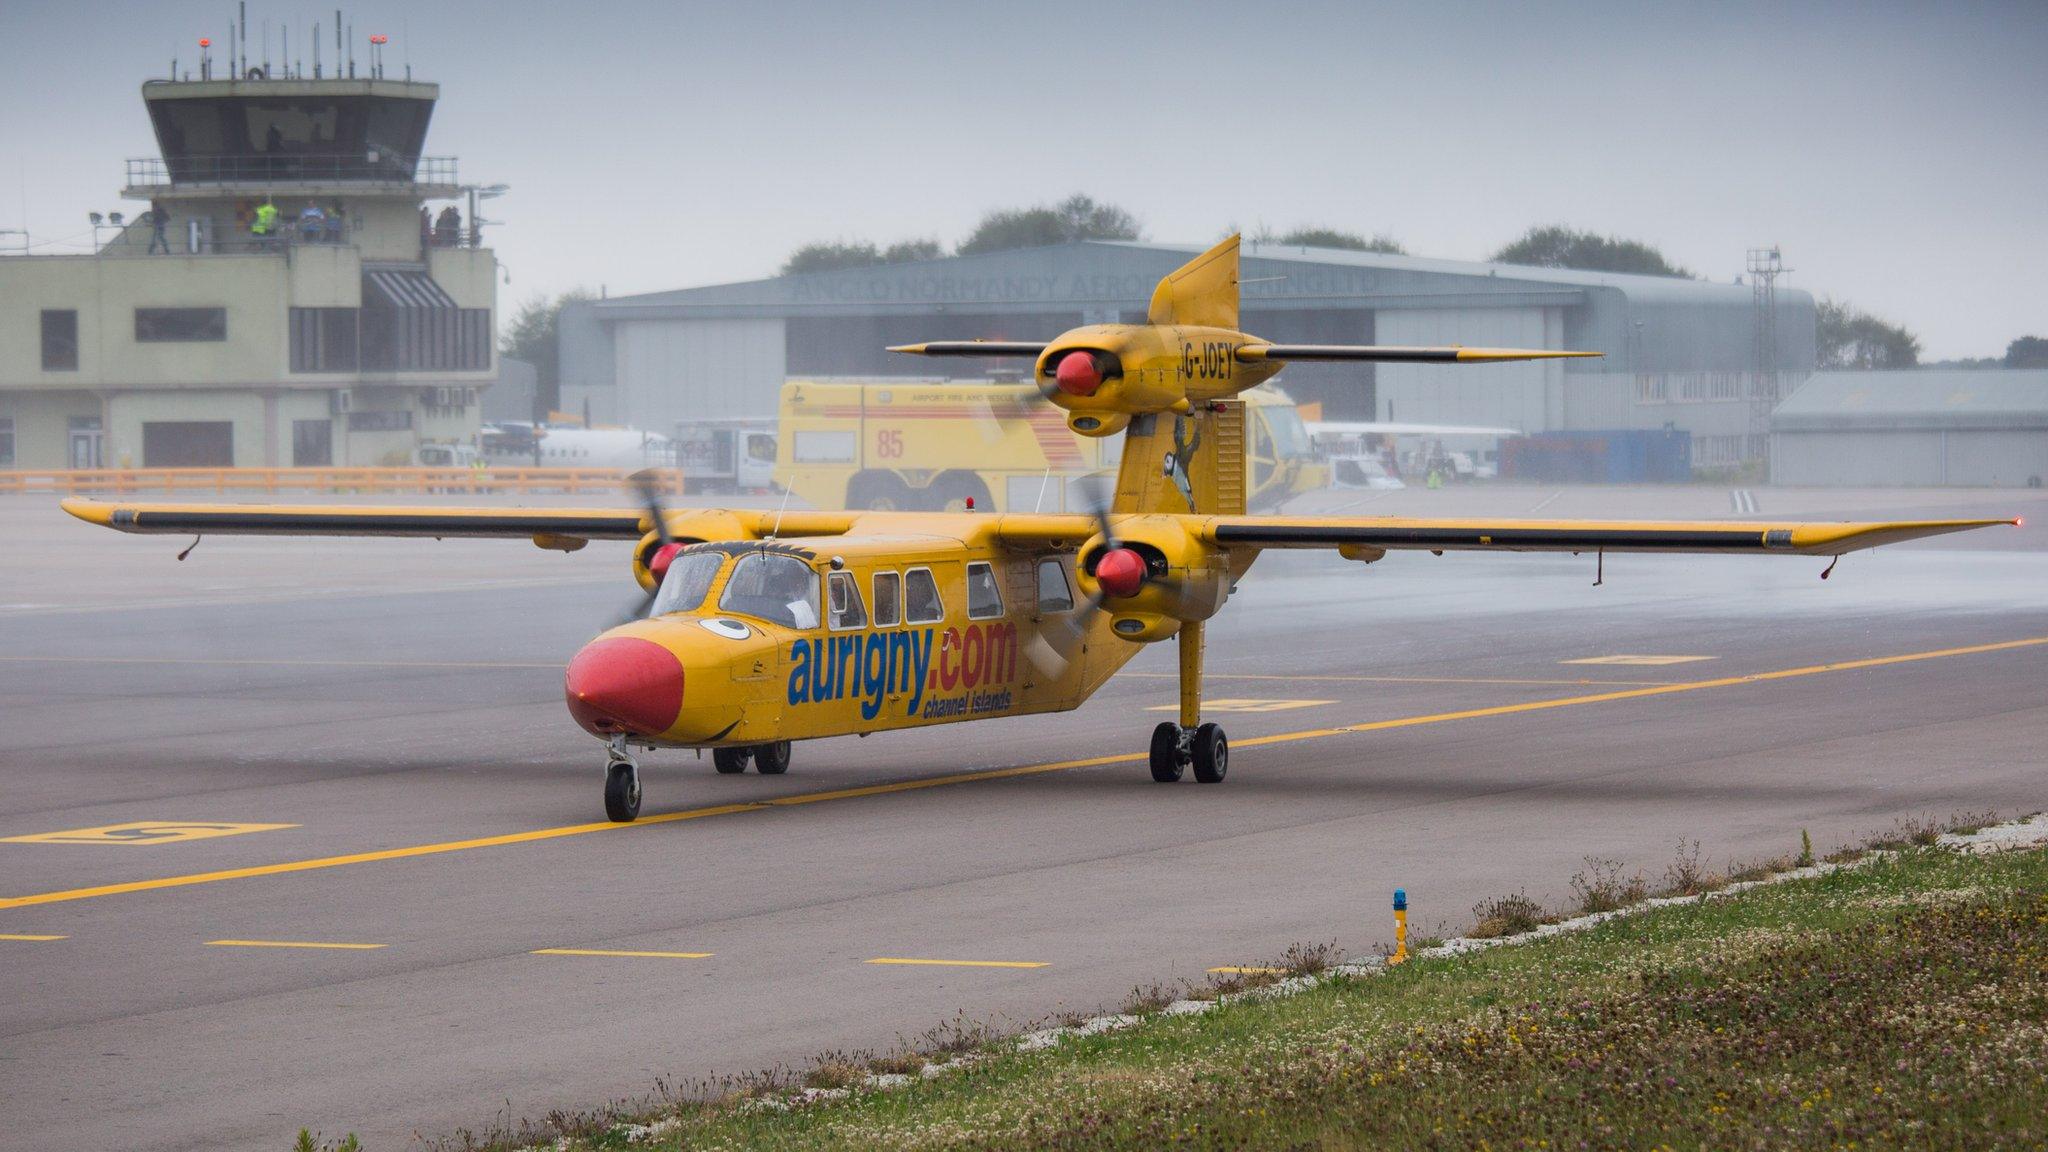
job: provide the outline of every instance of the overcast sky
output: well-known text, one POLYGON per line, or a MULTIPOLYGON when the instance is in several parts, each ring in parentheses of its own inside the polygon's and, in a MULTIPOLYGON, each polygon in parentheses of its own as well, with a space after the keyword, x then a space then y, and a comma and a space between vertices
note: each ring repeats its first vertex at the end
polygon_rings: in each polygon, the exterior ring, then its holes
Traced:
MULTIPOLYGON (((1642 4, 1081 3, 568 3, 377 0, 347 6, 358 39, 389 34, 388 67, 444 86, 426 151, 459 157, 465 180, 510 183, 492 238, 512 276, 507 303, 580 285, 620 294, 768 276, 793 247, 816 238, 960 240, 987 208, 1050 202, 1079 189, 1130 209, 1153 240, 1206 242, 1233 225, 1387 231, 1418 255, 1478 259, 1535 223, 1559 222, 1650 241, 1675 261, 1722 282, 1740 273, 1747 246, 1782 244, 1794 286, 1848 301, 1913 328, 1930 358, 1999 354, 2011 337, 2048 328, 2048 4, 1642 4)), ((117 209, 123 158, 156 153, 136 89, 191 59, 201 34, 224 44, 233 1, 114 3, 0 0, 0 228, 28 226, 39 244, 82 234, 87 210, 117 209)), ((331 44, 332 7, 251 2, 250 24, 291 22, 297 55, 317 19, 331 44)))

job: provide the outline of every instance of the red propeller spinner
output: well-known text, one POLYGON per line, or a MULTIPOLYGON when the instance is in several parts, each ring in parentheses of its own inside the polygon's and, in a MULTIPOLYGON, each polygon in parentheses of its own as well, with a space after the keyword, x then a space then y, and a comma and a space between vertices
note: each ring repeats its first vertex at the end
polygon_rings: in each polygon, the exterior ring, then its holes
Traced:
POLYGON ((1063 391, 1071 395, 1083 397, 1093 395, 1104 379, 1093 354, 1084 350, 1075 350, 1065 354, 1058 363, 1055 376, 1057 386, 1063 391))
POLYGON ((1128 548, 1113 548, 1103 553, 1096 562, 1095 575, 1098 584, 1106 595, 1115 598, 1127 598, 1137 594, 1146 578, 1146 563, 1138 553, 1128 548))

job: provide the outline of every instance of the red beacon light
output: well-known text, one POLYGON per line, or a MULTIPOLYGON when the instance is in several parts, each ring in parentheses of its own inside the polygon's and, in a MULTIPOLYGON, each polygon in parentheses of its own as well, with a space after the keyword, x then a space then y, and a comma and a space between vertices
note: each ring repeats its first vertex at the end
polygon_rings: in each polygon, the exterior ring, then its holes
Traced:
POLYGON ((382 45, 388 43, 388 35, 376 34, 369 38, 370 43, 378 45, 382 45))
POLYGON ((207 48, 211 46, 211 42, 210 38, 200 38, 197 43, 200 48, 207 48))

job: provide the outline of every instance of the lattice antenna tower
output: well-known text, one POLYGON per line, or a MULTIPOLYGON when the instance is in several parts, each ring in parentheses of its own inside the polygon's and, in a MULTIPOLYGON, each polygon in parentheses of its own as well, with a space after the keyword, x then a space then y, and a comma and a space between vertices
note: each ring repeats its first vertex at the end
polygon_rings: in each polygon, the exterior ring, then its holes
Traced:
POLYGON ((1749 420, 1749 455, 1769 462, 1769 418, 1780 398, 1780 374, 1776 295, 1776 283, 1779 276, 1792 270, 1783 266, 1780 249, 1774 245, 1767 248, 1752 248, 1747 251, 1746 268, 1753 292, 1753 344, 1749 420))

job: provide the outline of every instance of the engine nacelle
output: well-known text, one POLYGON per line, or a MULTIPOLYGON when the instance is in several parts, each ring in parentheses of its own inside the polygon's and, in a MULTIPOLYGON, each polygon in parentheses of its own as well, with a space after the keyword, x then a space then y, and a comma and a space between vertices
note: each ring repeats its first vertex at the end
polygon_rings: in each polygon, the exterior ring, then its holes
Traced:
MULTIPOLYGON (((672 539, 677 543, 685 545, 699 543, 709 540, 736 541, 757 539, 756 534, 729 512, 717 510, 705 510, 669 515, 668 522, 672 539)), ((650 567, 661 546, 660 536, 650 529, 635 546, 630 561, 632 575, 641 588, 651 594, 658 586, 659 582, 650 567)))
POLYGON ((1207 620, 1221 609, 1230 591, 1231 577, 1227 553, 1194 539, 1174 518, 1138 518, 1119 523, 1114 550, 1098 535, 1081 548, 1076 578, 1084 594, 1099 601, 1112 620, 1112 632, 1136 643, 1171 637, 1184 622, 1207 620))

